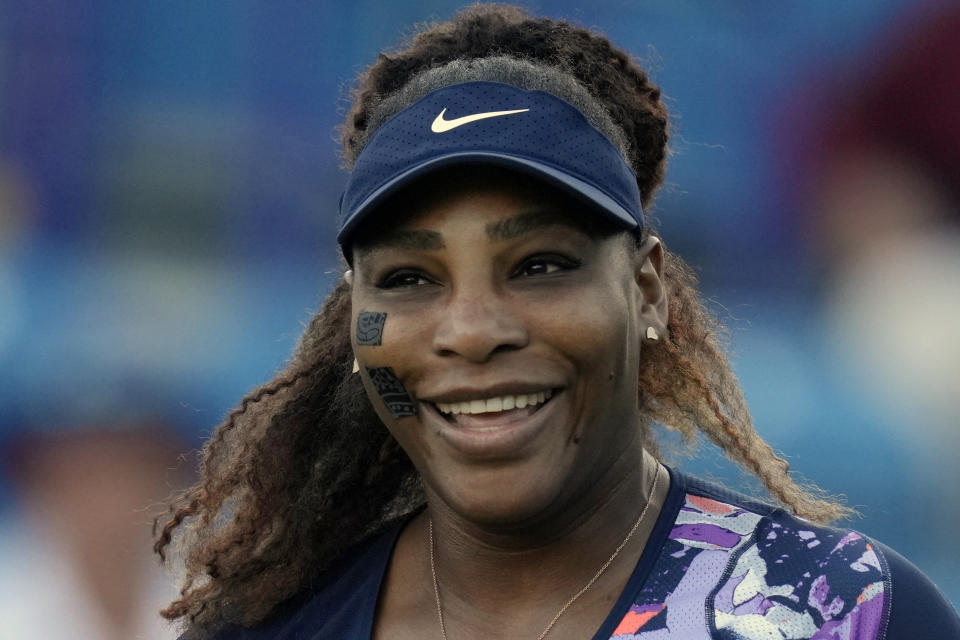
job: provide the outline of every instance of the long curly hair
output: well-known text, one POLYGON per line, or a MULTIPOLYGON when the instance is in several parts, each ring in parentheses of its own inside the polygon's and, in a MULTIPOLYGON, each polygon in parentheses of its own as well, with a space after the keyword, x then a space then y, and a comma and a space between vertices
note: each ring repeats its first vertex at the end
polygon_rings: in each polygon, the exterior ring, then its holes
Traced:
MULTIPOLYGON (((357 376, 351 375, 352 352, 349 332, 351 309, 349 285, 341 279, 306 329, 288 365, 277 377, 248 394, 218 427, 203 449, 200 480, 172 500, 164 523, 157 522, 155 550, 164 562, 175 538, 186 570, 180 597, 161 612, 167 619, 183 621, 188 638, 208 637, 229 625, 251 626, 263 620, 277 605, 301 590, 351 546, 422 508, 425 500, 417 471, 378 419, 357 376)), ((515 7, 480 4, 464 11, 448 22, 428 25, 403 48, 380 57, 359 79, 341 136, 345 164, 349 167, 384 116, 384 106, 418 74, 454 62, 506 56, 555 69, 582 85, 623 134, 625 156, 635 172, 645 208, 649 208, 664 176, 668 136, 668 117, 659 90, 629 56, 600 34, 561 21, 534 17, 515 7)), ((693 272, 679 257, 667 251, 662 275, 669 297, 668 337, 645 349, 637 387, 646 424, 657 422, 694 440, 700 433, 764 483, 771 495, 793 512, 814 521, 827 522, 849 514, 846 508, 792 481, 787 465, 755 431, 741 391, 720 343, 724 329, 702 304, 693 272)), ((657 450, 647 431, 649 448, 657 450)))

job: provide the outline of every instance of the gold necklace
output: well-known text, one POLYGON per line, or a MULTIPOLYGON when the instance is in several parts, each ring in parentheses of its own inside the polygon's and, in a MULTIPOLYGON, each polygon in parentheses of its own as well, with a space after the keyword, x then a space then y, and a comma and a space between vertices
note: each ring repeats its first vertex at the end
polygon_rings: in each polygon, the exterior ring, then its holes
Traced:
MULTIPOLYGON (((565 603, 536 640, 543 640, 551 630, 559 619, 567 610, 575 602, 595 583, 614 561, 629 541, 643 520, 656 490, 657 484, 660 474, 661 465, 657 462, 657 469, 650 493, 638 518, 626 536, 615 550, 594 575, 578 592, 565 603)), ((440 597, 435 558, 435 549, 432 520, 430 518, 428 525, 430 560, 436 606, 443 640, 447 640, 440 597)))

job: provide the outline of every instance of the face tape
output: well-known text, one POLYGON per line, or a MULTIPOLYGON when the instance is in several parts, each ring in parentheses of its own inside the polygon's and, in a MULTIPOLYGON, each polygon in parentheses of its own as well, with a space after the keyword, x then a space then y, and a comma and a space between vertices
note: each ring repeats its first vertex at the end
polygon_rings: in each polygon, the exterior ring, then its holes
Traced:
POLYGON ((357 318, 356 334, 356 338, 358 346, 377 346, 381 345, 383 330, 387 314, 383 312, 360 311, 357 318))
POLYGON ((398 378, 391 367, 379 367, 373 368, 367 367, 366 370, 377 391, 394 418, 398 418, 416 415, 416 405, 413 399, 398 378))

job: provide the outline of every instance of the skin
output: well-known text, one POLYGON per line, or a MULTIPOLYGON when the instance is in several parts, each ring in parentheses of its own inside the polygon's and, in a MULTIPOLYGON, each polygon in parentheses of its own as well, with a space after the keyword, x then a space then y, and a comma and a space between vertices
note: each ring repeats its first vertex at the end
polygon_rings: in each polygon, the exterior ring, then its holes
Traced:
POLYGON ((536 638, 568 599, 587 582, 627 535, 648 497, 652 503, 640 527, 603 577, 561 617, 549 637, 589 638, 604 620, 639 558, 667 492, 668 476, 662 471, 653 496, 650 491, 659 467, 643 449, 636 383, 646 327, 665 335, 667 304, 660 276, 662 249, 654 238, 638 248, 629 233, 602 233, 583 224, 597 218, 580 204, 531 179, 497 170, 475 168, 435 175, 392 201, 371 228, 388 230, 357 243, 352 284, 353 324, 361 309, 388 313, 380 346, 354 345, 364 385, 381 419, 408 454, 423 478, 429 506, 401 532, 380 596, 374 637, 440 638, 430 567, 427 522, 433 520, 437 566, 446 626, 450 638, 536 638), (550 389, 554 396, 539 408, 485 415, 453 424, 437 410, 436 402, 453 402, 550 389), (395 419, 378 397, 365 368, 390 366, 417 403, 417 415, 395 419))

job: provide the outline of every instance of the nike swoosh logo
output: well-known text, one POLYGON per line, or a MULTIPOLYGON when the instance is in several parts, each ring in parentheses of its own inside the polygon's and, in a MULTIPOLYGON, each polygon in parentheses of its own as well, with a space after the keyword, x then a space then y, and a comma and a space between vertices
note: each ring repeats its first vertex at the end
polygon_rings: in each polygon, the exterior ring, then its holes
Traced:
POLYGON ((435 133, 443 133, 469 123, 484 119, 514 114, 529 111, 529 108, 525 109, 512 110, 488 112, 473 114, 449 120, 444 119, 446 107, 436 117, 431 126, 431 131, 435 133))

